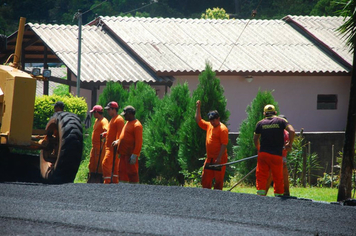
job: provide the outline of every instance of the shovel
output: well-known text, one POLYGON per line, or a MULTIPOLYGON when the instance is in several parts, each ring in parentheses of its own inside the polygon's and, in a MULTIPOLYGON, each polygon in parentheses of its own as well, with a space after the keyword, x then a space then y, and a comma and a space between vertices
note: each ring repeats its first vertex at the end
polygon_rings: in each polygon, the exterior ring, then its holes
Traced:
POLYGON ((103 183, 103 177, 102 173, 98 173, 99 165, 100 165, 100 161, 102 150, 104 145, 103 144, 105 143, 105 139, 103 142, 101 139, 101 135, 100 138, 100 150, 99 155, 98 162, 96 170, 96 172, 94 172, 90 173, 90 176, 87 183, 103 183))

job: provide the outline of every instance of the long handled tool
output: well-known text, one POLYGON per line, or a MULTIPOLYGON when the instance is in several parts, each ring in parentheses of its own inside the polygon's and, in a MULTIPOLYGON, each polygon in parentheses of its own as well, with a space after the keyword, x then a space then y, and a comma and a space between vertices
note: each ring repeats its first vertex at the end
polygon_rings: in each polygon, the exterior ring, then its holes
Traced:
POLYGON ((252 159, 257 157, 259 155, 255 155, 253 156, 247 157, 239 160, 226 163, 222 164, 209 164, 209 168, 215 168, 229 165, 233 164, 247 160, 252 159))
POLYGON ((115 165, 116 154, 117 150, 117 146, 116 144, 113 148, 114 151, 113 156, 113 163, 111 177, 111 184, 113 182, 113 178, 115 165))
POLYGON ((252 170, 239 181, 233 186, 227 191, 230 191, 234 188, 239 184, 246 178, 255 171, 257 167, 256 167, 252 170))

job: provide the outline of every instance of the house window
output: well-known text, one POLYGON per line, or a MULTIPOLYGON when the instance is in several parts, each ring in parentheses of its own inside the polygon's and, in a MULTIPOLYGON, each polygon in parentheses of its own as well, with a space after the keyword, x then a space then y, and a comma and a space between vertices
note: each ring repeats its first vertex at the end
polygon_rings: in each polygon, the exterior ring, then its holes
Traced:
POLYGON ((330 95, 318 95, 317 98, 317 109, 320 110, 332 110, 337 109, 337 95, 332 94, 330 95))

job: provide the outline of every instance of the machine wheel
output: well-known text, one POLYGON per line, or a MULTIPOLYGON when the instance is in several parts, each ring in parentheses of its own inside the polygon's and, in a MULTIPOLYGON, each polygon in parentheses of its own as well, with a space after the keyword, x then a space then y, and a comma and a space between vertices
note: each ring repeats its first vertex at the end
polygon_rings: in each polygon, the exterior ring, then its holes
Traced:
POLYGON ((79 167, 81 161, 83 146, 83 135, 80 120, 75 114, 67 112, 56 112, 50 119, 46 127, 48 144, 46 149, 41 150, 40 157, 40 170, 45 183, 55 184, 68 183, 73 182, 79 167))

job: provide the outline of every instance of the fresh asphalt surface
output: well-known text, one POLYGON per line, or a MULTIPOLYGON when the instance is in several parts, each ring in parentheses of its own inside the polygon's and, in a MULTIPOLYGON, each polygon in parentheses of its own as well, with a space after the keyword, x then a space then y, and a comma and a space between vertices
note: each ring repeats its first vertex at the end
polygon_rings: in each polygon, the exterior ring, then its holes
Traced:
POLYGON ((190 235, 303 235, 356 235, 356 207, 310 201, 308 200, 267 197, 260 197, 256 195, 235 193, 197 188, 171 187, 163 186, 121 184, 115 185, 91 184, 74 184, 52 185, 25 183, 0 183, 0 235, 190 235))

